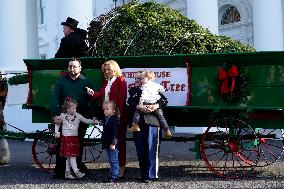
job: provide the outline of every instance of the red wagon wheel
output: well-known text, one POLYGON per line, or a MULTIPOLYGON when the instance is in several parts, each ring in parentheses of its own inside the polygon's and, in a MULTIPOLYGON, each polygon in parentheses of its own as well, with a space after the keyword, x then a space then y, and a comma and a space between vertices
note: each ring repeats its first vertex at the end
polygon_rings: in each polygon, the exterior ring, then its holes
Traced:
POLYGON ((209 169, 217 175, 221 177, 232 178, 237 178, 247 173, 256 167, 258 160, 258 146, 254 142, 257 137, 251 127, 244 121, 231 117, 225 117, 223 118, 218 118, 213 120, 203 135, 202 139, 201 148, 201 154, 203 159, 207 165, 209 169))
MULTIPOLYGON (((45 132, 49 130, 47 129, 37 134, 34 140, 32 147, 32 152, 34 161, 42 170, 47 171, 51 171, 54 169, 56 160, 56 140, 54 136, 54 132, 45 132)), ((100 142, 100 138, 98 138, 101 134, 102 133, 101 129, 97 127, 93 127, 91 130, 91 133, 87 133, 90 135, 86 135, 84 141, 83 156, 83 161, 86 162, 95 162, 101 155, 103 151, 101 149, 100 142)))
POLYGON ((266 129, 262 128, 260 129, 256 129, 256 133, 258 137, 259 159, 257 165, 259 167, 267 166, 275 162, 282 156, 284 148, 283 147, 283 141, 284 137, 283 129, 266 129))
POLYGON ((32 147, 32 153, 34 161, 42 170, 47 171, 52 171, 54 167, 56 158, 55 153, 56 155, 56 142, 53 132, 45 132, 48 130, 45 130, 39 133, 38 133, 34 139, 32 147))

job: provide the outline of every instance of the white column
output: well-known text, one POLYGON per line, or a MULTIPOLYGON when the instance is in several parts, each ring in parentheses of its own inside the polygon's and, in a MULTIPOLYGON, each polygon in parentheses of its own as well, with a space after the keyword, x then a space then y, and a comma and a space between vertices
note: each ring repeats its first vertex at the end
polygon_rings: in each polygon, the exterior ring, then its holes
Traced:
POLYGON ((0 58, 1 56, 0 70, 4 70, 6 72, 19 72, 26 71, 26 67, 22 59, 34 58, 38 58, 38 43, 37 39, 38 35, 37 30, 37 13, 36 4, 37 0, 11 0, 7 1, 3 0, 0 0, 0 58))
POLYGON ((39 54, 38 37, 38 23, 37 8, 37 4, 38 0, 27 0, 27 33, 28 47, 27 45, 28 50, 28 54, 27 58, 32 59, 39 58, 39 54))
POLYGON ((63 0, 58 0, 57 3, 57 16, 58 36, 58 44, 60 44, 60 41, 63 36, 63 31, 61 23, 62 22, 66 21, 67 17, 71 17, 79 21, 78 27, 81 28, 86 29, 93 18, 93 0, 84 0, 83 2, 79 0, 67 0, 61 1, 63 0))
POLYGON ((194 20, 203 27, 206 28, 208 28, 211 33, 218 34, 218 5, 217 0, 187 0, 187 17, 194 20))
POLYGON ((279 51, 283 50, 283 36, 281 4, 281 0, 253 0, 253 19, 254 47, 259 51, 279 51))
POLYGON ((25 58, 28 58, 27 37, 27 25, 26 4, 26 0, 20 0, 22 1, 14 0, 10 0, 8 1, 4 0, 0 0, 0 58, 1 56, 0 70, 4 70, 9 72, 22 71, 26 70, 26 66, 22 60, 25 58))
POLYGON ((98 0, 93 1, 95 2, 94 9, 94 13, 95 17, 99 17, 98 16, 105 13, 109 11, 113 8, 114 8, 115 3, 114 2, 113 0, 103 0, 105 1, 98 0))

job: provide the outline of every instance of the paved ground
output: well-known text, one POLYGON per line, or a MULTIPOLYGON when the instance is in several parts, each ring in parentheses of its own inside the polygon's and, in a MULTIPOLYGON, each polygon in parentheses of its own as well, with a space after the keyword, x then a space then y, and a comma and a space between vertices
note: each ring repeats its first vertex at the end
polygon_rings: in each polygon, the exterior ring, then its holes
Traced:
POLYGON ((0 166, 0 188, 75 188, 79 189, 92 188, 98 188, 102 189, 107 188, 179 188, 284 188, 284 163, 283 161, 264 168, 259 168, 252 174, 242 179, 232 180, 215 177, 213 173, 209 172, 203 161, 195 160, 195 154, 187 149, 192 146, 192 142, 181 143, 171 142, 162 142, 161 154, 160 181, 146 184, 138 182, 139 172, 134 146, 132 141, 127 143, 128 150, 127 155, 128 162, 126 179, 122 182, 113 184, 101 182, 107 174, 108 168, 104 154, 97 163, 87 164, 92 173, 90 177, 79 180, 72 181, 68 180, 57 180, 51 179, 52 174, 43 172, 33 163, 31 147, 32 141, 14 141, 9 140, 11 155, 11 160, 10 165, 0 166))

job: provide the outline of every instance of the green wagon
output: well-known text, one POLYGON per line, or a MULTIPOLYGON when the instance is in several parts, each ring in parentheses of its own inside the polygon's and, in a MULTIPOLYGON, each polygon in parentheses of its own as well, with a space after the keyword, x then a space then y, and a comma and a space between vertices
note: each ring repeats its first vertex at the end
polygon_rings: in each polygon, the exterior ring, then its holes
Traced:
MULTIPOLYGON (((182 138, 174 136, 171 141, 196 140, 196 153, 200 153, 208 168, 221 177, 236 178, 259 166, 266 166, 276 161, 281 157, 283 150, 283 128, 284 118, 283 114, 284 102, 284 52, 254 52, 252 53, 229 53, 207 54, 192 54, 161 56, 130 56, 101 58, 89 57, 81 58, 83 70, 83 74, 92 80, 98 90, 102 84, 103 80, 102 74, 100 69, 103 62, 108 59, 113 59, 117 61, 122 69, 130 89, 134 80, 134 75, 137 70, 149 69, 155 72, 157 79, 166 89, 165 93, 170 102, 164 111, 170 126, 181 127, 206 127, 205 132, 190 138, 182 138)), ((29 85, 30 89, 28 101, 23 107, 32 109, 33 122, 51 122, 51 116, 49 111, 52 91, 56 80, 60 77, 60 73, 67 68, 68 59, 26 59, 24 61, 28 69, 30 81, 29 85)), ((45 160, 52 158, 54 146, 52 142, 50 132, 43 132, 35 139, 33 147, 33 155, 38 165, 48 170, 45 160), (40 159, 37 147, 42 140, 48 144, 45 150, 46 155, 40 159)), ((100 142, 96 139, 86 139, 86 146, 92 147, 100 142)), ((98 151, 91 154, 102 153, 98 151)))

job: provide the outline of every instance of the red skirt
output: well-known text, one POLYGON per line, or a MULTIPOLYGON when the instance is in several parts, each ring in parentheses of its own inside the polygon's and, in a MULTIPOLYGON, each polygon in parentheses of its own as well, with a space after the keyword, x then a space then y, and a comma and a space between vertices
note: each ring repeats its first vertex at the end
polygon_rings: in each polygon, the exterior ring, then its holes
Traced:
POLYGON ((77 136, 62 136, 61 138, 61 142, 60 155, 64 157, 79 157, 80 155, 80 148, 79 137, 77 136))

